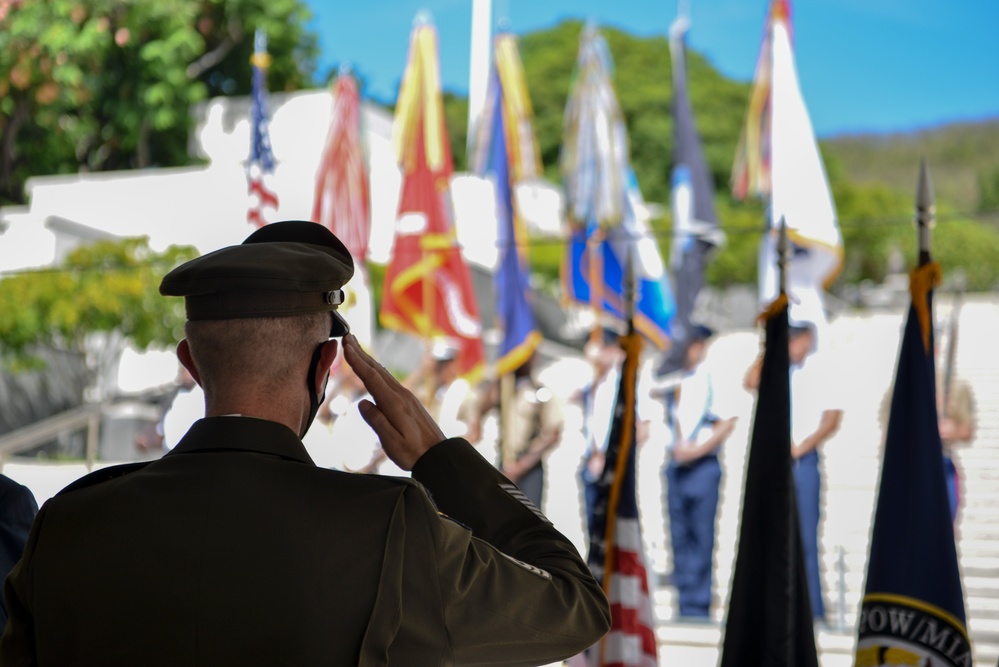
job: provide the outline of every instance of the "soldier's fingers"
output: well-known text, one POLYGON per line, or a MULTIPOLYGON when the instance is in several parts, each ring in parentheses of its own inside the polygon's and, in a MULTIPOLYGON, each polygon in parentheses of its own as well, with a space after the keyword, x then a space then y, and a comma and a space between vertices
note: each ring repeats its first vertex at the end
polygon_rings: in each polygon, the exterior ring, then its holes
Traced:
POLYGON ((362 417, 376 433, 384 448, 391 447, 391 443, 398 439, 399 434, 379 407, 369 400, 363 398, 359 404, 359 411, 362 417))
POLYGON ((376 400, 382 400, 393 390, 394 378, 379 364, 375 360, 365 353, 353 335, 344 336, 344 349, 345 359, 361 380, 368 390, 376 400))

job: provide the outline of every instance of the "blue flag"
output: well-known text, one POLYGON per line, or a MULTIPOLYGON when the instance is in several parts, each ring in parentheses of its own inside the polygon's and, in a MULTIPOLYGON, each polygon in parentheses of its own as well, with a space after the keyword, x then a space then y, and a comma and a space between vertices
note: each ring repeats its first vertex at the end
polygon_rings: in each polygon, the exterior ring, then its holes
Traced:
POLYGON ((491 119, 488 141, 488 156, 485 162, 485 171, 495 179, 496 211, 498 226, 499 265, 494 277, 494 284, 497 297, 497 313, 503 334, 496 366, 497 375, 502 375, 513 371, 527 360, 540 343, 541 334, 537 331, 531 303, 531 293, 526 255, 528 246, 527 232, 516 213, 513 195, 513 180, 511 176, 511 152, 508 148, 504 114, 504 93, 498 72, 494 67, 490 84, 491 88, 489 98, 491 109, 486 117, 491 119))
MULTIPOLYGON (((620 225, 606 229, 597 254, 597 260, 601 265, 595 273, 603 278, 599 287, 603 314, 620 323, 626 323, 624 301, 626 257, 632 256, 636 296, 633 326, 661 350, 669 344, 670 324, 676 309, 676 305, 654 235, 646 222, 638 217, 635 204, 641 201, 641 194, 633 171, 629 169, 626 178, 626 191, 623 220, 620 225)), ((593 219, 586 228, 574 228, 571 232, 562 270, 564 293, 572 300, 586 305, 592 302, 590 279, 591 259, 587 244, 598 231, 598 223, 593 219)))
POLYGON ((689 25, 685 18, 680 18, 671 26, 670 38, 673 72, 673 103, 674 139, 671 199, 674 229, 670 262, 676 303, 676 312, 671 324, 671 343, 668 353, 656 371, 660 376, 683 370, 690 340, 697 298, 705 282, 704 273, 708 259, 714 249, 724 243, 724 235, 719 227, 713 199, 715 192, 694 120, 687 90, 684 36, 689 25))
POLYGON ((972 651, 967 633, 964 600, 945 480, 942 444, 938 428, 932 326, 932 283, 940 268, 931 262, 913 271, 910 290, 913 295, 901 346, 891 404, 865 590, 860 616, 856 665, 905 664, 963 666, 972 664, 972 651))

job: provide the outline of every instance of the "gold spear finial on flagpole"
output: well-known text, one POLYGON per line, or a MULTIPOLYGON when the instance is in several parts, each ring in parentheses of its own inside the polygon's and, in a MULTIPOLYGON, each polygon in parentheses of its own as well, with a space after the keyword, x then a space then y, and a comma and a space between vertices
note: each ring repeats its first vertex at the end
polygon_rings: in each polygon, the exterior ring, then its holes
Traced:
POLYGON ((916 222, 918 229, 919 266, 927 265, 931 260, 930 251, 930 231, 935 224, 935 207, 932 183, 928 166, 924 157, 921 161, 916 200, 916 222))

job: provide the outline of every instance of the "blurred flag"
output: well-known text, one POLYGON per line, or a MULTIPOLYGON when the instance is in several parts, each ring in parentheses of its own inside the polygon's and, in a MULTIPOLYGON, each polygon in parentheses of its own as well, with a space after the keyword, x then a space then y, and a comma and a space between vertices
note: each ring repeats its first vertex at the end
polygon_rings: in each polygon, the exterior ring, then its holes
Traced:
POLYGON ((697 298, 704 284, 704 273, 707 261, 712 251, 724 242, 724 235, 719 228, 714 205, 714 187, 708 170, 692 113, 687 91, 684 38, 689 26, 687 18, 680 16, 671 27, 670 36, 673 76, 674 165, 672 175, 672 207, 674 231, 670 261, 676 301, 676 313, 670 324, 672 340, 667 355, 657 370, 659 376, 683 370, 697 298))
MULTIPOLYGON (((823 291, 835 278, 842 264, 842 241, 832 197, 810 119, 799 86, 793 51, 789 0, 772 0, 756 69, 750 102, 732 173, 732 192, 737 199, 758 195, 769 202, 768 232, 761 243, 759 264, 760 272, 759 286, 761 303, 768 303, 777 296, 776 255, 777 230, 783 217, 786 221, 793 252, 788 269, 788 292, 793 304, 812 301, 821 305, 823 291)), ((822 312, 813 305, 812 312, 822 312)))
POLYGON ((817 658, 792 469, 791 445, 787 299, 782 293, 765 315, 766 339, 747 466, 738 551, 732 581, 720 667, 756 667, 760 665, 779 667, 818 667, 817 658))
POLYGON ((873 667, 885 664, 971 666, 973 657, 966 626, 965 606, 944 474, 942 445, 938 425, 933 347, 932 288, 939 282, 940 268, 933 262, 917 268, 910 277, 911 302, 900 350, 887 430, 865 589, 860 615, 855 666, 873 667))
POLYGON ((497 311, 503 334, 496 366, 496 375, 501 376, 513 371, 527 360, 540 343, 541 335, 536 328, 532 307, 533 297, 528 278, 528 234, 518 211, 513 193, 517 184, 537 176, 540 171, 540 162, 532 125, 532 111, 515 38, 509 34, 500 34, 495 40, 494 67, 490 78, 485 110, 481 119, 475 159, 476 172, 495 181, 500 261, 494 280, 497 299, 497 311))
POLYGON ((606 43, 594 26, 588 25, 582 34, 578 58, 564 117, 562 150, 560 163, 571 229, 561 273, 564 293, 569 300, 590 305, 598 318, 606 314, 620 322, 624 321, 623 292, 625 258, 631 248, 637 297, 634 326, 658 347, 664 349, 668 343, 669 325, 675 306, 657 243, 644 217, 646 209, 628 158, 628 140, 625 126, 612 84, 612 63, 606 43))
POLYGON ((444 119, 435 28, 422 21, 412 31, 408 61, 396 105, 393 140, 404 176, 392 254, 386 273, 380 319, 384 326, 428 339, 447 336, 459 344, 458 366, 460 374, 468 376, 481 373, 485 360, 480 318, 469 271, 461 255, 451 217, 449 183, 453 168, 444 119))
POLYGON ((271 59, 267 51, 267 37, 263 30, 257 29, 254 42, 255 49, 251 59, 252 67, 251 124, 251 150, 247 167, 249 202, 247 221, 259 227, 274 221, 273 216, 278 207, 278 198, 270 183, 275 166, 268 130, 268 118, 266 106, 267 85, 266 76, 271 59))
POLYGON ((359 127, 360 102, 356 81, 348 72, 341 71, 333 88, 333 102, 330 125, 321 162, 317 171, 312 220, 330 229, 344 244, 354 260, 356 274, 345 287, 345 303, 339 309, 362 344, 369 349, 373 341, 373 307, 366 262, 370 232, 370 208, 368 179, 359 127))
POLYGON ((588 663, 595 667, 653 667, 658 664, 654 622, 636 496, 636 387, 642 340, 633 327, 620 339, 625 355, 603 473, 597 481, 597 497, 593 507, 592 532, 589 537, 588 564, 596 579, 601 581, 611 607, 611 629, 599 644, 588 650, 588 663))

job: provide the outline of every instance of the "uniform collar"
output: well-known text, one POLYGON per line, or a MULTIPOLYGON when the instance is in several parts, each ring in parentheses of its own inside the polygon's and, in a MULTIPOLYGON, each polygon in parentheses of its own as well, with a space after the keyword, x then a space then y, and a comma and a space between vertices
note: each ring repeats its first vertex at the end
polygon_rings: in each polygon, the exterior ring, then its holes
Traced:
POLYGON ((232 450, 267 454, 314 465, 302 442, 292 430, 282 424, 268 420, 251 417, 233 416, 206 417, 195 422, 173 450, 164 456, 222 450, 232 450))

